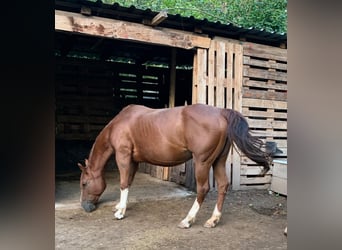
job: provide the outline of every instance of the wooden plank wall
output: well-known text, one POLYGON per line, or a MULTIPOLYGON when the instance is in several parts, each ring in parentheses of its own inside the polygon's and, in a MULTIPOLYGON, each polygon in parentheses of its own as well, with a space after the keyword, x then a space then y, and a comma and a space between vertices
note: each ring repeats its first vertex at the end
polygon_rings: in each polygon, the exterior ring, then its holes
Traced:
MULTIPOLYGON (((242 100, 241 107, 242 113, 247 119, 254 135, 260 136, 263 140, 276 142, 278 147, 284 152, 276 158, 287 158, 287 50, 279 48, 249 43, 243 43, 243 59, 242 100)), ((233 188, 238 189, 263 188, 269 188, 271 182, 272 170, 264 177, 259 177, 255 176, 260 172, 260 167, 255 163, 241 154, 240 165, 233 166, 240 169, 240 184, 237 179, 233 188)))
MULTIPOLYGON (((218 107, 231 108, 240 112, 246 117, 254 134, 259 136, 265 141, 275 141, 283 153, 280 158, 287 158, 287 51, 284 49, 221 38, 216 38, 211 41, 210 49, 197 49, 197 53, 194 58, 193 79, 193 96, 192 103, 203 103, 218 107)), ((232 184, 232 188, 236 190, 242 189, 269 188, 272 170, 264 177, 256 177, 262 168, 246 157, 234 147, 229 155, 226 165, 227 173, 232 184)), ((210 176, 210 187, 215 189, 215 181, 211 169, 210 176)))
POLYGON ((136 64, 112 62, 102 62, 95 60, 75 58, 62 58, 56 57, 56 79, 55 83, 56 95, 56 139, 73 140, 94 140, 103 127, 126 105, 134 103, 142 103, 151 107, 159 108, 164 107, 168 100, 167 79, 169 74, 168 69, 146 67, 140 64, 136 64))
POLYGON ((97 135, 104 125, 109 122, 115 112, 115 108, 113 104, 112 83, 108 79, 111 74, 109 69, 98 64, 85 63, 81 60, 64 60, 56 58, 55 96, 56 100, 56 139, 73 140, 94 140, 97 135))

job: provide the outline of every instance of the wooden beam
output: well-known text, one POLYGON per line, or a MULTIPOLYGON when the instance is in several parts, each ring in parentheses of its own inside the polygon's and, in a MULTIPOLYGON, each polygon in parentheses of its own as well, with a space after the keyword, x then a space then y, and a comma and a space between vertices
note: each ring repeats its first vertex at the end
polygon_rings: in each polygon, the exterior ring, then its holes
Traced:
POLYGON ((166 19, 168 16, 166 11, 162 11, 160 12, 152 19, 151 24, 152 26, 156 26, 157 25, 166 19))
POLYGON ((156 26, 166 19, 168 17, 167 12, 168 11, 162 10, 164 11, 160 11, 152 20, 145 20, 143 23, 147 25, 156 26))
POLYGON ((116 39, 131 41, 136 41, 155 44, 164 45, 187 49, 198 48, 209 48, 210 42, 210 38, 198 35, 188 32, 165 28, 158 28, 158 29, 141 24, 111 19, 92 16, 87 16, 77 13, 55 10, 55 30, 66 31, 116 39))

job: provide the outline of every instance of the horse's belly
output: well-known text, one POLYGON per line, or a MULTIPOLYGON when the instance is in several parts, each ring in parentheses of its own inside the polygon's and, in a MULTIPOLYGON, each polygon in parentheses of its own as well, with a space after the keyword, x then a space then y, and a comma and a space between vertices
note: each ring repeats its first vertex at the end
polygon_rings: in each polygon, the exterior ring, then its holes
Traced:
POLYGON ((182 151, 175 151, 171 150, 154 152, 156 151, 146 151, 142 152, 141 152, 132 157, 137 161, 140 162, 145 162, 156 165, 166 166, 170 166, 179 164, 184 162, 192 158, 192 154, 191 152, 186 150, 182 151))

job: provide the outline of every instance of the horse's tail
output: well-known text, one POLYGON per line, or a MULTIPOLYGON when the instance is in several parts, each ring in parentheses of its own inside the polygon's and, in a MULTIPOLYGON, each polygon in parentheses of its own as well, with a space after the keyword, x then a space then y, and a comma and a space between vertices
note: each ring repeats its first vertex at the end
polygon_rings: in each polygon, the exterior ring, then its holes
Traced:
POLYGON ((225 109, 224 111, 228 124, 228 141, 234 142, 241 151, 249 158, 260 165, 264 167, 260 175, 264 176, 268 172, 270 168, 270 156, 265 152, 260 149, 265 146, 262 140, 255 136, 251 135, 248 124, 247 120, 243 117, 241 113, 230 109, 225 109))

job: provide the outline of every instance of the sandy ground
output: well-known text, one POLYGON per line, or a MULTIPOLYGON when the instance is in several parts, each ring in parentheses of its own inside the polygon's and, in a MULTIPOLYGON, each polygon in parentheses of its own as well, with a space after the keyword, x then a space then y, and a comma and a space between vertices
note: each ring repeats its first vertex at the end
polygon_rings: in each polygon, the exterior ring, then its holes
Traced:
POLYGON ((62 249, 273 249, 287 249, 287 239, 283 232, 287 224, 286 220, 287 214, 286 197, 271 193, 266 190, 230 191, 226 197, 221 221, 216 228, 209 229, 202 227, 206 220, 210 217, 215 205, 217 194, 214 190, 210 192, 199 212, 195 224, 189 229, 181 229, 176 226, 186 215, 194 202, 196 195, 175 183, 160 181, 146 174, 138 173, 130 191, 129 200, 126 216, 123 220, 116 220, 113 215, 113 206, 118 202, 119 194, 118 173, 113 173, 108 175, 107 189, 103 195, 98 209, 91 213, 84 212, 79 206, 79 182, 77 176, 60 178, 56 178, 55 229, 55 249, 62 249))

